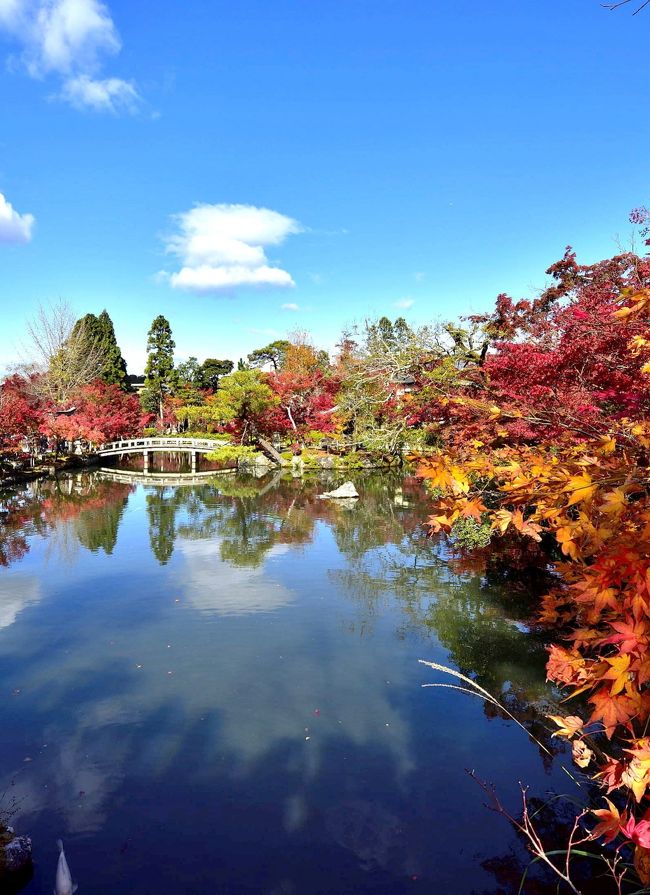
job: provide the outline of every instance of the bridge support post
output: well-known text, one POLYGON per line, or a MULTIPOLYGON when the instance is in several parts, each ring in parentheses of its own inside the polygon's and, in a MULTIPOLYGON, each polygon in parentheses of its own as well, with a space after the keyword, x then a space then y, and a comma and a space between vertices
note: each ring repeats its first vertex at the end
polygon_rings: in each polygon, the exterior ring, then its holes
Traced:
POLYGON ((145 474, 148 474, 149 470, 149 456, 150 452, 144 449, 143 453, 143 457, 144 461, 143 470, 145 474))
POLYGON ((195 450, 191 452, 191 470, 194 475, 197 471, 197 450, 196 452, 195 450))

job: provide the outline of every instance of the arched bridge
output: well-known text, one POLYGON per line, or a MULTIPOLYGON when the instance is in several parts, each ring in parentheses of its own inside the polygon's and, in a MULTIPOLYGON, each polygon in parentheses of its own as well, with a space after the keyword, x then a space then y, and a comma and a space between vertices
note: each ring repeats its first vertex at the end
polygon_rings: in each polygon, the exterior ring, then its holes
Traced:
POLYGON ((149 465, 149 457, 152 452, 181 452, 190 454, 192 462, 192 471, 196 472, 197 454, 211 452, 228 443, 226 440, 171 437, 155 437, 149 438, 127 439, 104 444, 97 449, 97 454, 102 457, 106 457, 142 453, 144 458, 144 471, 148 473, 149 465))

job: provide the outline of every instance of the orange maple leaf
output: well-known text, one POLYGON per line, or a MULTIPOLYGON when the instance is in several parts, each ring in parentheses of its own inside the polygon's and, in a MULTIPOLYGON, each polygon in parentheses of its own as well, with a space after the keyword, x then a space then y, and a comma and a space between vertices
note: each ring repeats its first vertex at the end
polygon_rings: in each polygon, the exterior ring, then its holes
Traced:
POLYGON ((616 807, 609 799, 604 798, 608 805, 608 809, 601 809, 593 810, 592 813, 599 819, 599 823, 594 828, 590 835, 590 839, 597 839, 604 836, 604 843, 607 844, 614 840, 619 833, 622 825, 626 819, 626 812, 621 815, 616 807))
POLYGON ((595 707, 589 719, 589 724, 600 720, 604 727, 604 731, 607 737, 611 738, 617 726, 622 725, 628 725, 637 712, 637 703, 628 696, 621 694, 612 696, 607 686, 602 686, 590 696, 589 702, 595 707))

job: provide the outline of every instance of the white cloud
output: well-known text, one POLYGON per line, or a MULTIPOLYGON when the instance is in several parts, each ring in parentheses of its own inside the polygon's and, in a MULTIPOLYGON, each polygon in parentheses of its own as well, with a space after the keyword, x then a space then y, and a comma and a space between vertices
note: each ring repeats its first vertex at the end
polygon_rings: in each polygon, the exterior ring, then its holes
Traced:
POLYGON ((396 308, 403 309, 407 309, 411 308, 414 304, 414 299, 407 297, 403 297, 395 302, 394 305, 396 308))
POLYGON ((135 111, 138 104, 139 97, 134 85, 121 79, 111 78, 96 81, 85 74, 65 81, 60 96, 78 109, 88 108, 98 111, 135 111))
MULTIPOLYGON (((4 195, 0 192, 0 243, 26 243, 30 241, 32 237, 32 232, 35 221, 34 215, 28 214, 19 214, 6 199, 4 195)), ((0 0, 1 5, 6 0, 0 0)), ((3 8, 0 4, 0 13, 3 8)))
POLYGON ((134 111, 139 97, 133 84, 118 78, 97 78, 105 56, 120 53, 121 42, 107 6, 99 0, 0 0, 0 27, 9 33, 23 48, 19 58, 31 77, 40 79, 52 74, 60 76, 62 84, 59 96, 78 108, 87 108, 97 111, 134 111))
POLYGON ((168 276, 172 287, 205 293, 231 289, 241 286, 294 286, 293 278, 286 270, 270 265, 265 252, 266 247, 280 245, 288 236, 302 231, 300 224, 293 219, 269 209, 237 204, 201 204, 186 212, 173 216, 179 230, 166 239, 166 251, 178 257, 182 263, 181 269, 168 276))
POLYGON ((300 310, 300 306, 296 303, 285 303, 281 305, 281 309, 286 311, 297 312, 300 310))
POLYGON ((419 271, 414 273, 414 278, 417 283, 421 282, 425 279, 426 275, 424 272, 419 271))
POLYGON ((230 266, 212 267, 205 264, 197 268, 184 267, 178 272, 171 275, 170 280, 173 287, 200 292, 209 292, 229 289, 240 286, 258 286, 262 285, 283 286, 290 286, 294 285, 292 278, 286 271, 264 265, 252 268, 234 265, 230 266))

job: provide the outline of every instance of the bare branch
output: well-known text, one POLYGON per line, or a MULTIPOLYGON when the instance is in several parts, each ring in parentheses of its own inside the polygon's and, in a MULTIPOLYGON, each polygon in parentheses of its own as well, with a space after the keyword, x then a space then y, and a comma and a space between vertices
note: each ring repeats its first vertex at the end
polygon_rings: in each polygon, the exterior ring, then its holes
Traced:
POLYGON ((98 377, 102 367, 102 359, 100 347, 93 341, 82 322, 76 323, 75 316, 70 307, 64 301, 47 307, 41 306, 36 315, 27 325, 29 344, 24 353, 27 359, 21 366, 22 375, 29 383, 30 389, 40 397, 58 406, 67 404, 78 389, 98 377))
MULTIPOLYGON (((634 0, 619 0, 619 2, 611 3, 607 4, 603 4, 604 8, 613 11, 628 4, 634 0)), ((640 12, 645 8, 650 5, 650 0, 644 0, 638 8, 634 10, 633 15, 636 15, 640 12)))

